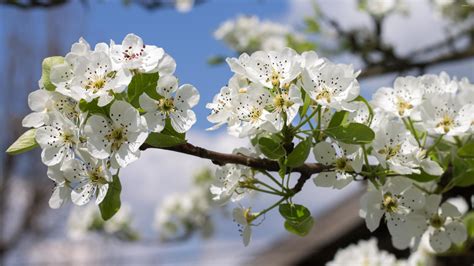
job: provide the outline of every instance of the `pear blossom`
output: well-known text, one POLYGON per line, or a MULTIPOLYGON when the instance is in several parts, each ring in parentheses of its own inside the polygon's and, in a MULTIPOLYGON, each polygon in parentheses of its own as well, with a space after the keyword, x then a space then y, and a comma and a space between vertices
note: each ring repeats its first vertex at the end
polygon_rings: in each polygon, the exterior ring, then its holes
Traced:
POLYGON ((338 250, 334 257, 334 259, 326 264, 328 266, 340 266, 344 265, 361 266, 378 266, 376 265, 394 266, 398 265, 397 259, 394 255, 387 252, 383 250, 379 250, 376 238, 372 238, 368 240, 360 240, 357 244, 352 244, 344 248, 338 250))
POLYGON ((438 135, 458 136, 463 134, 470 130, 472 126, 472 122, 474 119, 474 104, 468 104, 462 105, 456 96, 447 96, 445 97, 433 97, 424 102, 422 106, 421 115, 422 120, 420 123, 421 127, 425 129, 428 133, 438 135))
POLYGON ((387 183, 378 189, 371 186, 367 192, 361 199, 361 205, 360 216, 365 219, 367 228, 372 232, 378 228, 381 219, 384 215, 394 245, 400 248, 406 248, 414 237, 419 239, 424 231, 424 225, 425 221, 423 217, 414 212, 420 210, 425 203, 425 199, 421 191, 414 187, 409 179, 402 177, 393 177, 388 180, 387 183))
POLYGON ((83 99, 89 102, 98 97, 98 106, 102 107, 110 103, 114 99, 114 95, 123 92, 127 87, 131 80, 132 76, 130 72, 126 69, 120 69, 116 71, 113 68, 111 58, 104 52, 98 51, 90 54, 86 59, 80 60, 78 68, 80 68, 74 74, 76 75, 71 84, 71 96, 78 101, 83 99))
POLYGON ((269 52, 259 51, 255 52, 251 55, 244 53, 238 58, 229 58, 226 60, 233 72, 246 77, 253 82, 258 83, 267 88, 288 88, 291 82, 293 82, 300 73, 301 69, 300 62, 300 57, 292 48, 285 48, 279 51, 267 51, 269 52))
POLYGON ((424 99, 428 99, 432 97, 443 97, 448 94, 456 94, 459 88, 458 83, 456 79, 451 79, 446 72, 442 72, 438 75, 432 74, 426 74, 418 78, 424 95, 424 99))
POLYGON ((354 110, 350 101, 354 100, 359 94, 360 89, 359 84, 356 78, 357 74, 353 72, 352 68, 332 63, 328 61, 318 69, 304 69, 301 74, 303 88, 315 102, 324 107, 333 108, 337 110, 354 110))
POLYGON ((65 116, 68 119, 72 121, 77 121, 80 115, 80 112, 78 108, 78 103, 73 99, 56 92, 52 91, 48 91, 43 89, 39 89, 30 93, 28 97, 28 104, 30 108, 33 112, 29 114, 23 119, 22 124, 25 127, 32 127, 37 128, 42 126, 49 122, 49 115, 54 112, 58 112, 65 116))
POLYGON ((413 137, 401 122, 393 122, 385 121, 384 125, 377 132, 374 140, 372 144, 373 148, 373 154, 383 166, 388 168, 396 173, 403 174, 420 173, 420 168, 432 175, 441 175, 443 172, 442 168, 435 162, 426 157, 426 151, 420 148, 413 137))
POLYGON ((437 195, 433 194, 426 197, 426 203, 424 209, 424 214, 428 220, 429 242, 432 248, 437 252, 445 252, 450 248, 452 244, 460 244, 467 239, 467 231, 465 225, 461 222, 462 213, 452 204, 448 202, 444 202, 440 207, 441 199, 441 195, 437 195))
POLYGON ((268 120, 270 113, 266 110, 266 106, 270 104, 271 98, 270 93, 266 90, 260 87, 254 87, 249 92, 239 96, 234 108, 236 114, 236 118, 231 120, 234 122, 230 124, 228 130, 230 134, 239 137, 253 136, 263 130, 271 132, 276 132, 275 127, 270 124, 268 120))
POLYGON ((294 118, 297 116, 299 108, 303 105, 300 89, 296 85, 292 84, 288 90, 282 90, 282 92, 275 93, 271 102, 270 108, 274 110, 266 115, 266 119, 279 131, 282 129, 285 124, 290 125, 294 118))
POLYGON ((316 175, 313 180, 316 186, 337 188, 335 189, 341 189, 350 183, 362 169, 363 162, 362 151, 360 147, 341 143, 330 143, 322 140, 321 142, 317 143, 313 150, 314 155, 317 161, 322 164, 328 166, 334 166, 334 168, 317 174, 316 175))
POLYGON ((81 134, 79 128, 72 122, 59 113, 56 112, 48 116, 48 124, 37 129, 35 138, 37 142, 42 149, 41 157, 43 163, 49 166, 56 165, 64 161, 75 157, 74 150, 75 147, 80 144, 80 136, 81 134))
POLYGON ((213 200, 221 204, 226 204, 229 200, 233 202, 239 201, 245 197, 250 191, 249 189, 243 188, 242 189, 241 184, 249 183, 253 184, 254 173, 251 168, 239 165, 228 164, 221 167, 217 167, 215 175, 217 180, 216 184, 211 185, 210 190, 211 194, 213 194, 213 200))
POLYGON ((112 180, 112 175, 107 166, 107 161, 94 158, 86 153, 82 153, 82 159, 77 158, 66 161, 61 168, 61 170, 68 181, 69 179, 73 187, 71 195, 71 199, 74 204, 81 206, 87 204, 95 196, 97 205, 101 203, 105 196, 109 187, 109 184, 112 180))
POLYGON ((66 179, 63 172, 60 169, 60 165, 55 165, 57 166, 52 166, 48 167, 47 175, 50 179, 54 181, 55 186, 52 194, 49 201, 49 206, 54 209, 58 209, 65 203, 71 199, 71 194, 70 181, 66 179))
POLYGON ((373 96, 372 104, 376 107, 400 117, 409 117, 414 110, 422 103, 423 91, 421 88, 419 78, 408 76, 410 77, 400 77, 395 80, 394 84, 394 88, 390 88, 384 87, 378 90, 373 96))
POLYGON ((251 223, 255 220, 256 214, 252 213, 250 208, 237 207, 233 209, 233 217, 234 221, 238 224, 239 230, 241 234, 243 240, 243 244, 247 247, 249 243, 251 238, 252 228, 250 228, 254 225, 251 223))
POLYGON ((178 88, 178 82, 175 76, 163 76, 158 81, 156 90, 159 95, 164 97, 157 100, 153 99, 146 94, 142 94, 139 99, 141 107, 147 112, 144 116, 150 130, 154 132, 159 132, 164 128, 166 118, 170 118, 172 127, 179 133, 183 133, 189 130, 196 121, 196 114, 190 109, 198 103, 200 97, 198 92, 194 86, 187 84, 183 85, 178 88))
POLYGON ((134 34, 128 34, 124 39, 120 45, 115 43, 114 41, 111 41, 110 46, 110 55, 113 63, 118 65, 125 69, 134 70, 145 73, 157 72, 160 60, 164 57, 165 53, 163 49, 152 45, 145 45, 140 37, 134 34))
POLYGON ((110 119, 100 115, 92 115, 86 122, 84 129, 85 134, 88 138, 87 148, 93 156, 99 159, 105 159, 110 157, 112 167, 117 168, 126 166, 139 158, 140 153, 139 149, 146 139, 148 135, 145 119, 141 117, 136 109, 128 103, 123 101, 114 101, 110 108, 110 119))
POLYGON ((247 93, 248 81, 244 78, 242 78, 238 75, 234 75, 229 81, 229 85, 222 87, 219 93, 214 96, 212 103, 206 104, 206 108, 210 109, 211 111, 207 118, 211 123, 215 123, 216 124, 212 127, 207 130, 214 130, 218 128, 227 123, 233 124, 231 123, 235 118, 234 110, 235 106, 236 98, 239 97, 239 93, 247 93), (244 84, 244 87, 240 87, 241 79, 244 84))

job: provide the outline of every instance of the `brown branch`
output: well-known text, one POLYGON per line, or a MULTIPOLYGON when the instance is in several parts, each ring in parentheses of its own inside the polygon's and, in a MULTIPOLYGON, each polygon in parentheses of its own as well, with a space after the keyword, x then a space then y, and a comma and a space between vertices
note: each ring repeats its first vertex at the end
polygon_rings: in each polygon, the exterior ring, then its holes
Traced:
MULTIPOLYGON (((157 148, 160 149, 173 151, 190 155, 197 157, 211 160, 215 165, 236 164, 247 166, 253 168, 272 172, 276 172, 280 170, 278 162, 262 158, 255 158, 239 154, 230 154, 218 152, 199 147, 189 143, 185 143, 179 145, 163 148, 157 148)), ((301 174, 295 186, 292 190, 296 193, 300 191, 306 181, 313 174, 319 173, 328 168, 329 167, 316 163, 307 163, 298 167, 290 169, 289 171, 299 173, 301 174)), ((156 148, 146 143, 141 146, 140 150, 145 150, 151 148, 156 148)))

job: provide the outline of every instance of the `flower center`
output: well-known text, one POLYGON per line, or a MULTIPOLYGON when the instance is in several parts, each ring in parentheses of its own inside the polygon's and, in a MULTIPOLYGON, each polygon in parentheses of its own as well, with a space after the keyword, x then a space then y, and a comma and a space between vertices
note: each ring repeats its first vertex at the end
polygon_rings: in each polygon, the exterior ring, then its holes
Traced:
POLYGON ((383 195, 382 205, 382 209, 386 212, 391 213, 395 213, 398 209, 398 197, 395 195, 393 195, 389 192, 388 192, 383 195))
POLYGON ((438 128, 440 128, 441 127, 445 133, 448 133, 450 130, 454 125, 454 120, 448 115, 444 115, 442 119, 436 126, 438 128))
POLYGON ((123 56, 125 60, 130 61, 138 58, 142 56, 144 52, 145 46, 144 44, 139 50, 131 46, 129 46, 127 50, 126 48, 123 52, 123 56))
POLYGON ((398 98, 397 105, 399 115, 402 116, 404 115, 405 111, 409 110, 413 108, 413 105, 406 101, 401 98, 398 98))
POLYGON ((388 160, 392 158, 397 155, 401 148, 401 145, 399 144, 392 147, 391 146, 385 147, 379 150, 378 153, 384 155, 385 155, 385 159, 388 160))
POLYGON ((274 70, 272 72, 271 78, 271 82, 273 87, 279 87, 280 85, 280 73, 274 70))
POLYGON ((249 115, 252 122, 255 122, 259 120, 262 114, 262 110, 257 108, 253 108, 249 115))
POLYGON ((318 101, 324 100, 328 103, 332 102, 331 101, 331 97, 332 95, 330 91, 327 87, 323 85, 323 87, 320 92, 316 95, 316 100, 320 100, 318 101))
POLYGON ((122 144, 128 141, 128 140, 124 133, 124 129, 122 128, 115 128, 110 134, 106 136, 107 139, 112 142, 112 151, 116 151, 120 148, 122 144))
POLYGON ((251 210, 252 209, 248 208, 244 210, 244 216, 248 224, 252 224, 251 223, 255 218, 255 216, 252 212, 251 214, 251 210))
POLYGON ((105 178, 103 176, 103 170, 101 166, 100 166, 96 168, 91 172, 89 173, 89 177, 92 182, 95 183, 99 183, 104 184, 107 182, 105 178))
POLYGON ((441 228, 444 224, 445 223, 445 219, 437 214, 434 214, 430 219, 429 221, 431 226, 432 226, 437 229, 441 228))
POLYGON ((339 157, 341 158, 337 158, 335 163, 336 169, 336 170, 343 171, 351 171, 353 170, 350 164, 349 165, 349 160, 345 157, 339 157))
POLYGON ((281 110, 292 106, 294 103, 287 98, 289 97, 285 94, 278 94, 274 97, 273 102, 273 103, 276 109, 281 110))
POLYGON ((168 114, 175 111, 174 103, 174 99, 172 98, 163 98, 159 100, 158 105, 158 109, 162 112, 168 114))

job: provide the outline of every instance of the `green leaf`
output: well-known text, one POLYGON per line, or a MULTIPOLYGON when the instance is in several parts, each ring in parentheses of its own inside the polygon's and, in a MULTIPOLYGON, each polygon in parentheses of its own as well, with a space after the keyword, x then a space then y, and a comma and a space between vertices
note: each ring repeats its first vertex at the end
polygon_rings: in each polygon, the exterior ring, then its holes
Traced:
POLYGON ((458 149, 457 153, 459 157, 466 158, 474 158, 474 142, 471 142, 464 145, 459 149, 458 149))
POLYGON ((99 205, 99 207, 103 220, 108 220, 114 216, 119 210, 121 206, 121 201, 120 196, 122 188, 118 175, 114 175, 112 183, 109 183, 109 187, 106 195, 104 199, 99 205))
POLYGON ((300 142, 288 156, 287 161, 287 166, 292 167, 297 167, 303 164, 306 160, 310 152, 312 141, 311 143, 311 138, 307 138, 306 140, 300 142))
POLYGON ((409 177, 409 178, 419 182, 427 182, 438 179, 439 177, 440 176, 436 176, 430 175, 424 171, 422 169, 420 174, 411 174, 406 176, 409 177))
POLYGON ((466 171, 457 176, 455 176, 454 180, 454 184, 459 187, 468 187, 474 185, 474 169, 470 169, 466 171))
POLYGON ((467 213, 464 218, 463 221, 466 227, 469 238, 474 238, 474 211, 470 211, 472 212, 467 213))
POLYGON ((311 216, 310 212, 307 208, 302 205, 296 204, 289 204, 285 203, 279 205, 279 211, 283 218, 287 220, 294 221, 302 221, 311 216))
POLYGON ((350 124, 338 126, 339 127, 329 128, 323 132, 332 138, 347 144, 365 144, 369 143, 374 139, 375 135, 373 131, 367 126, 363 124, 357 123, 350 123, 350 124))
POLYGON ((216 55, 214 56, 212 56, 208 58, 207 62, 208 64, 213 66, 218 65, 219 65, 225 62, 225 58, 224 56, 216 55))
POLYGON ((154 132, 150 133, 146 141, 144 142, 154 147, 161 148, 172 147, 186 142, 184 133, 179 133, 175 131, 172 127, 169 118, 168 120, 167 118, 165 127, 161 132, 157 133, 154 132))
POLYGON ((301 205, 295 204, 280 204, 279 211, 282 216, 286 220, 284 226, 286 230, 292 233, 300 236, 304 236, 308 234, 314 224, 314 221, 309 210, 305 207, 301 205))
POLYGON ((159 73, 136 73, 133 77, 128 87, 128 97, 129 101, 134 107, 139 108, 139 98, 143 93, 147 93, 151 97, 155 99, 159 99, 160 97, 156 91, 157 84, 159 77, 159 73))
POLYGON ((38 146, 38 145, 35 139, 36 129, 29 129, 29 130, 22 134, 6 151, 8 154, 15 155, 23 153, 33 149, 38 146))
POLYGON ((328 128, 330 128, 337 127, 342 125, 346 122, 349 112, 343 110, 335 113, 334 114, 331 119, 329 123, 328 128))
POLYGON ((308 33, 318 33, 320 30, 320 26, 319 24, 314 18, 310 17, 306 17, 304 20, 306 27, 305 31, 308 33))
POLYGON ((295 234, 299 236, 306 236, 311 230, 314 224, 314 220, 311 216, 305 219, 305 220, 297 222, 285 221, 284 226, 287 231, 291 233, 295 234))
POLYGON ((52 57, 48 57, 43 60, 42 65, 42 73, 41 80, 45 89, 51 91, 55 90, 56 89, 55 85, 51 83, 50 77, 50 73, 52 68, 54 65, 62 64, 66 61, 64 61, 64 57, 58 56, 54 56, 52 57))
POLYGON ((263 137, 259 139, 259 144, 258 142, 259 147, 262 152, 266 157, 271 159, 276 160, 284 156, 285 156, 285 151, 283 147, 277 142, 273 139, 267 137, 263 137))
POLYGON ((99 107, 98 104, 98 97, 90 102, 88 102, 83 99, 80 100, 79 105, 79 109, 83 112, 87 112, 89 115, 94 114, 103 114, 107 116, 108 116, 110 107, 103 106, 105 107, 99 107))
POLYGON ((311 103, 311 98, 303 89, 302 92, 302 97, 304 100, 303 106, 300 109, 300 116, 302 117, 306 114, 311 103))

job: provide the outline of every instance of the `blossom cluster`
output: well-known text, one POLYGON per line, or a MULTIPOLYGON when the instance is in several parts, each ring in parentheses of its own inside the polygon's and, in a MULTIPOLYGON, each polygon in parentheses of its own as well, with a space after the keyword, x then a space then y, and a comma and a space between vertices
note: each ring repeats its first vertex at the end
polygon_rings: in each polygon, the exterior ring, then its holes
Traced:
POLYGON ((140 155, 140 147, 146 140, 150 132, 161 132, 169 123, 172 130, 183 134, 195 123, 196 117, 191 108, 199 101, 199 94, 193 86, 187 84, 179 87, 177 79, 173 74, 176 67, 174 59, 161 48, 151 45, 145 45, 140 37, 130 33, 119 45, 112 41, 108 44, 99 42, 93 49, 83 38, 72 45, 70 52, 64 57, 47 58, 43 64, 43 76, 39 83, 40 89, 31 93, 28 98, 28 103, 33 112, 23 119, 23 126, 35 128, 35 140, 42 149, 41 158, 43 163, 48 166, 48 175, 56 184, 50 203, 51 208, 57 208, 70 198, 75 205, 84 205, 95 197, 97 205, 103 201, 113 180, 113 176, 118 174, 119 170, 138 159, 140 155), (143 84, 143 80, 150 81, 143 84))
POLYGON ((237 18, 225 21, 219 27, 214 33, 214 37, 218 40, 222 41, 232 49, 240 53, 243 52, 251 52, 261 50, 278 50, 288 46, 290 40, 299 43, 306 42, 305 37, 288 26, 269 21, 262 21, 256 16, 248 16, 240 15, 237 18))
POLYGON ((377 239, 373 238, 367 240, 361 240, 356 244, 352 244, 344 248, 338 250, 333 260, 327 263, 328 266, 349 265, 359 266, 366 265, 408 266, 419 266, 417 265, 430 266, 435 265, 434 263, 433 254, 426 245, 420 245, 420 248, 410 255, 406 260, 398 259, 392 254, 386 251, 379 249, 377 245, 377 239))

